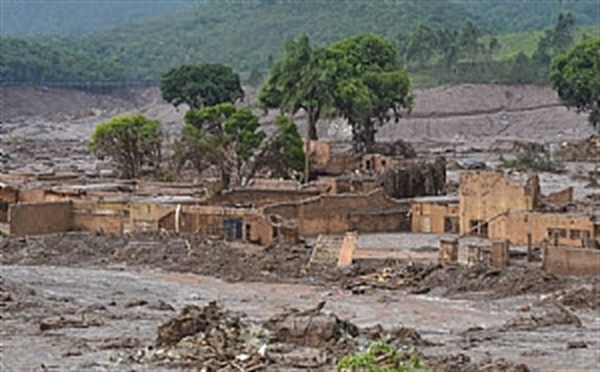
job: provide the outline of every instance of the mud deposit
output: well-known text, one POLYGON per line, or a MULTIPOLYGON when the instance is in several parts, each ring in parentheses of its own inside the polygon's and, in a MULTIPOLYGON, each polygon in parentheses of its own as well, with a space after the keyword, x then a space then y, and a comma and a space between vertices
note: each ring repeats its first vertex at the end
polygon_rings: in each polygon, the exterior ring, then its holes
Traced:
POLYGON ((456 371, 586 370, 600 363, 600 318, 594 303, 598 284, 591 279, 560 279, 529 268, 515 267, 501 274, 489 268, 442 268, 433 264, 404 262, 394 266, 355 265, 345 270, 326 268, 304 271, 308 255, 307 248, 275 246, 262 249, 232 246, 203 237, 150 235, 115 237, 93 234, 74 233, 35 239, 3 239, 0 290, 2 318, 2 367, 8 371, 33 370, 128 370, 183 370, 206 365, 211 370, 331 370, 342 355, 363 350, 381 338, 405 351, 416 346, 422 360, 431 370, 456 371), (399 277, 394 286, 373 285, 399 277), (515 283, 512 291, 505 282, 515 283))

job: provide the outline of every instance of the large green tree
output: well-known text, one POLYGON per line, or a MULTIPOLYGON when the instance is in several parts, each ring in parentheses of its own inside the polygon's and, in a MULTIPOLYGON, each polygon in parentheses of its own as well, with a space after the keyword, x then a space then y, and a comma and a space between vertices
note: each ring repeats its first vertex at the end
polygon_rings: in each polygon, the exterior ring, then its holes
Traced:
POLYGON ((159 169, 161 158, 161 131, 159 122, 147 118, 140 114, 119 116, 109 121, 98 125, 92 135, 89 145, 90 150, 99 158, 110 157, 117 165, 123 178, 136 178, 144 165, 154 166, 155 170, 159 169))
POLYGON ((233 71, 230 67, 219 64, 202 64, 198 65, 185 65, 169 70, 162 78, 160 84, 161 93, 164 100, 172 104, 176 107, 182 104, 187 104, 190 108, 197 109, 207 106, 211 106, 226 102, 233 103, 244 98, 244 94, 240 81, 239 75, 233 71))
POLYGON ((267 145, 261 159, 262 165, 270 171, 273 177, 277 178, 294 179, 304 170, 306 156, 304 149, 304 143, 296 125, 289 116, 279 115, 275 120, 276 132, 267 145))
POLYGON ((327 109, 331 101, 326 64, 327 63, 325 50, 320 48, 314 50, 307 35, 303 35, 294 40, 287 41, 284 46, 281 60, 276 63, 271 69, 268 78, 259 95, 259 102, 264 109, 279 109, 285 113, 294 114, 302 109, 306 112, 308 121, 308 129, 307 138, 311 140, 318 140, 317 124, 322 115, 327 109))
POLYGON ((597 129, 599 129, 600 121, 600 37, 595 37, 584 40, 565 52, 554 58, 552 62, 550 78, 553 87, 557 92, 561 100, 567 107, 576 109, 579 112, 584 112, 589 113, 589 122, 597 129))
POLYGON ((336 62, 335 85, 333 92, 334 101, 333 105, 339 114, 346 118, 353 129, 353 139, 356 150, 361 151, 370 151, 374 144, 377 127, 385 124, 392 120, 398 120, 402 110, 413 108, 413 96, 411 92, 411 83, 407 73, 398 65, 396 56, 397 52, 391 44, 381 37, 373 34, 364 34, 358 36, 348 37, 330 46, 330 58, 336 62))
POLYGON ((186 113, 182 139, 179 145, 180 152, 179 156, 180 164, 187 160, 191 161, 200 173, 213 165, 220 172, 222 188, 228 188, 232 182, 238 184, 242 183, 244 179, 250 177, 254 168, 255 154, 263 143, 266 135, 260 128, 259 119, 248 108, 237 110, 233 104, 227 103, 203 108, 199 110, 191 109, 186 113))

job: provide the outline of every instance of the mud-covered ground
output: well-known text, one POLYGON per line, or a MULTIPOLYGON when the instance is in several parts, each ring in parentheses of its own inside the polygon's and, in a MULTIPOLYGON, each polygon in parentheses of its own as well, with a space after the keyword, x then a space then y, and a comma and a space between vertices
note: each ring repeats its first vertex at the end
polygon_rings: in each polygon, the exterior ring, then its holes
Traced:
MULTIPOLYGON (((586 123, 586 117, 564 108, 551 88, 530 86, 466 85, 440 87, 416 91, 416 107, 397 123, 390 123, 379 130, 378 139, 388 141, 400 139, 410 142, 422 153, 437 151, 451 151, 471 155, 492 150, 515 140, 554 143, 570 140, 579 141, 594 132, 586 123)), ((86 144, 96 125, 118 114, 138 112, 161 122, 168 139, 179 136, 186 107, 176 109, 162 100, 158 87, 139 87, 119 90, 110 95, 90 94, 74 90, 33 87, 0 87, 0 152, 11 154, 11 160, 0 164, 0 171, 64 172, 69 171, 96 174, 105 166, 89 155, 86 144)), ((323 120, 319 127, 320 138, 339 140, 349 139, 352 131, 341 122, 323 120)), ((261 110, 256 109, 266 132, 271 133, 276 112, 272 111, 265 115, 261 110)), ((256 92, 249 90, 245 104, 256 106, 256 92)), ((305 132, 306 121, 302 113, 295 116, 301 132, 305 132)))
MULTIPOLYGON (((411 329, 411 337, 402 347, 417 347, 425 363, 440 370, 458 363, 458 370, 486 370, 483 365, 502 365, 502 358, 514 364, 525 364, 532 370, 592 370, 600 361, 600 324, 599 281, 592 278, 559 278, 541 271, 535 264, 517 264, 502 272, 485 266, 468 269, 456 267, 443 268, 428 262, 357 264, 349 268, 306 268, 308 253, 305 247, 273 246, 265 249, 231 245, 196 236, 170 236, 150 235, 115 237, 84 233, 72 233, 33 239, 5 238, 2 242, 0 294, 2 317, 2 365, 5 370, 161 370, 203 363, 164 357, 192 342, 186 338, 166 349, 157 345, 157 329, 188 305, 204 306, 214 300, 225 309, 241 314, 244 321, 262 324, 291 308, 308 309, 326 300, 321 316, 335 316, 362 329, 380 324, 386 330, 402 327, 411 329)), ((337 336, 309 345, 288 345, 286 350, 297 350, 299 355, 274 358, 282 349, 275 336, 266 342, 273 359, 256 359, 256 365, 277 370, 311 366, 317 370, 331 370, 340 353, 365 347, 367 341, 358 336, 337 336), (316 355, 319 362, 309 362, 316 355)), ((317 341, 326 334, 320 331, 317 341)))
MULTIPOLYGON (((270 247, 234 246, 202 236, 156 234, 116 237, 99 234, 73 233, 34 238, 0 238, 0 371, 138 371, 194 368, 209 364, 225 370, 331 370, 339 356, 360 350, 382 336, 405 352, 416 346, 425 365, 436 371, 522 371, 526 370, 551 371, 596 370, 600 362, 600 282, 593 278, 559 278, 541 271, 538 263, 516 263, 503 272, 487 267, 440 267, 429 261, 360 263, 347 268, 306 267, 311 247, 280 245, 270 247), (290 321, 285 314, 300 314, 325 301, 322 310, 293 321, 298 338, 291 337, 289 328, 283 336, 277 326, 290 321), (212 301, 241 317, 241 324, 220 313, 205 319, 203 309, 212 301), (164 345, 164 331, 181 335, 164 345), (388 333, 372 330, 379 323, 388 333), (273 316, 280 321, 273 330, 273 316)), ((562 107, 551 89, 534 87, 463 85, 417 91, 417 105, 410 116, 381 129, 379 136, 387 140, 401 139, 411 142, 420 154, 441 154, 458 161, 467 157, 497 164, 499 149, 509 150, 514 139, 553 143, 582 140, 591 133, 584 117, 562 107)), ((121 90, 111 95, 92 95, 76 91, 27 87, 1 87, 0 94, 0 171, 71 172, 95 176, 112 165, 96 161, 85 146, 96 124, 121 113, 138 111, 162 122, 168 136, 178 136, 185 109, 176 110, 161 100, 157 87, 121 90)), ((566 174, 541 174, 543 193, 574 185, 577 199, 596 192, 585 177, 594 164, 568 164, 566 174)), ((338 139, 348 135, 348 130, 337 123, 324 123, 319 130, 325 138, 338 139)), ((367 247, 369 242, 393 241, 394 236, 360 237, 367 247)), ((275 112, 263 118, 264 129, 269 131, 275 112)), ((404 257, 420 257, 421 242, 404 257)), ((455 182, 457 171, 451 170, 448 179, 455 182)), ((301 114, 297 119, 303 131, 304 121, 301 114)))

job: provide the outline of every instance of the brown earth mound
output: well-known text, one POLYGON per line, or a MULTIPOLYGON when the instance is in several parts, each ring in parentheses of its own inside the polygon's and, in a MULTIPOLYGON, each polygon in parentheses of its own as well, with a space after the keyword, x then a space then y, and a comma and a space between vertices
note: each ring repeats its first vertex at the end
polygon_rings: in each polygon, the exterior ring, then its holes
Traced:
POLYGON ((426 293, 435 288, 445 288, 445 295, 450 296, 461 293, 470 292, 485 292, 490 298, 499 298, 534 293, 548 293, 565 287, 566 281, 538 268, 515 266, 511 266, 505 270, 501 270, 482 265, 469 268, 458 266, 443 266, 421 263, 410 262, 390 267, 381 268, 372 273, 347 279, 343 284, 344 288, 359 292, 363 291, 368 288, 391 289, 406 289, 414 293, 426 293))

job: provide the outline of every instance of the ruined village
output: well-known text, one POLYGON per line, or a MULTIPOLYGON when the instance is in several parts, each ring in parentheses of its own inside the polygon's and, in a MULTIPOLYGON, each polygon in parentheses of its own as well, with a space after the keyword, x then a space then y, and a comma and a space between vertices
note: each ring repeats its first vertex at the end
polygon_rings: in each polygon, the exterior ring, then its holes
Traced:
MULTIPOLYGON (((310 182, 255 177, 245 185, 214 191, 210 178, 185 182, 117 178, 110 161, 94 159, 85 146, 95 124, 123 112, 142 112, 161 119, 168 130, 178 130, 183 112, 161 101, 156 88, 135 88, 111 97, 59 89, 5 88, 2 132, 1 217, 2 275, 1 281, 3 362, 20 370, 135 370, 207 367, 211 370, 331 370, 342 357, 383 339, 406 355, 417 355, 429 370, 462 371, 590 370, 597 366, 600 251, 598 247, 598 162, 600 143, 581 116, 564 108, 547 88, 467 85, 416 91, 416 110, 389 130, 376 152, 357 155, 339 133, 324 133, 319 140, 305 142, 312 176, 310 182), (502 167, 502 162, 525 153, 549 157, 562 168, 547 172, 502 167), (14 352, 28 347, 36 356, 14 352), (436 100, 435 115, 426 105, 436 100), (479 106, 489 108, 484 112, 469 112, 479 106)), ((306 123, 299 113, 300 128, 306 123)))
POLYGON ((600 0, 580 1, 305 1, 271 0, 217 1, 55 1, 1 0, 0 31, 0 372, 144 371, 252 372, 259 371, 417 372, 565 372, 600 371, 600 0))

